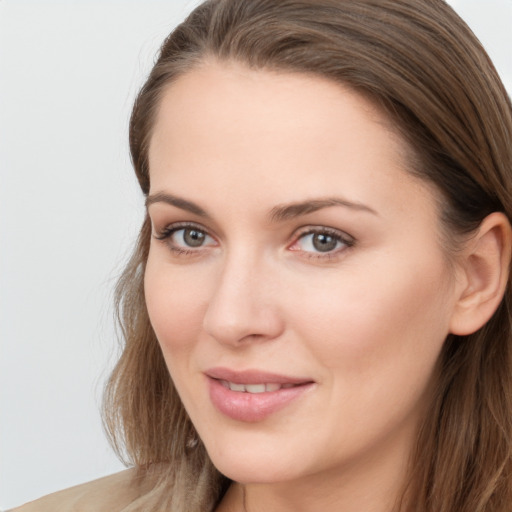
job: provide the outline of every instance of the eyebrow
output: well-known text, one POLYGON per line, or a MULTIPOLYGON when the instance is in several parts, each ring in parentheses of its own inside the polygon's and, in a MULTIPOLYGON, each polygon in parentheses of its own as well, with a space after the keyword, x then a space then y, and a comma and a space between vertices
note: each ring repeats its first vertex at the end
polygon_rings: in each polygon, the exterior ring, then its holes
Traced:
POLYGON ((176 207, 202 217, 209 217, 205 210, 200 207, 196 204, 190 201, 165 193, 157 193, 146 198, 146 208, 155 203, 162 202, 176 207))
MULTIPOLYGON (((349 201, 345 199, 334 197, 328 197, 292 203, 277 206, 271 209, 269 216, 272 222, 279 222, 288 220, 317 211, 321 209, 336 206, 341 206, 355 210, 378 215, 376 211, 368 206, 361 203, 349 201)), ((210 215, 203 209, 193 202, 167 193, 160 192, 153 195, 148 196, 146 200, 146 208, 155 203, 162 202, 176 207, 202 217, 210 218, 210 215)))
POLYGON ((309 214, 324 208, 336 206, 343 206, 354 210, 366 212, 376 215, 379 215, 375 210, 361 203, 349 201, 341 198, 331 197, 323 198, 277 206, 272 209, 270 213, 270 217, 272 221, 277 222, 291 219, 303 215, 309 214))

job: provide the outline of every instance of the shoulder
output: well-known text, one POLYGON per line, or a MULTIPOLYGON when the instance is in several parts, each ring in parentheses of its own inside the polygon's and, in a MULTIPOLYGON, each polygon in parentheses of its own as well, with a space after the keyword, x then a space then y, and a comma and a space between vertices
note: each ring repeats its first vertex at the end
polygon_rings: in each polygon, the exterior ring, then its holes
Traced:
POLYGON ((63 490, 49 495, 12 510, 11 512, 117 512, 121 510, 139 497, 141 493, 141 479, 135 469, 129 469, 116 474, 63 490))

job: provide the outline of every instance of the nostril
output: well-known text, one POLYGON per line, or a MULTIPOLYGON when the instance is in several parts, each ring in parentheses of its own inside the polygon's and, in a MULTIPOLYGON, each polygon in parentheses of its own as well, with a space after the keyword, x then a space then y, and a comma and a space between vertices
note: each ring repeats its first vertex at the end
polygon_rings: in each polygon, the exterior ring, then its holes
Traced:
POLYGON ((219 304, 211 304, 205 315, 203 323, 203 327, 206 333, 221 343, 226 344, 234 344, 236 345, 264 341, 277 337, 282 331, 282 322, 277 312, 271 311, 269 307, 258 306, 257 304, 244 304, 239 303, 233 308, 237 311, 228 311, 219 307, 219 304))
POLYGON ((269 281, 269 273, 258 267, 258 262, 254 261, 255 255, 244 253, 231 253, 224 262, 224 266, 214 289, 203 318, 203 327, 206 333, 221 343, 235 345, 246 344, 252 342, 259 342, 275 338, 282 330, 282 321, 277 308, 268 289, 269 281))

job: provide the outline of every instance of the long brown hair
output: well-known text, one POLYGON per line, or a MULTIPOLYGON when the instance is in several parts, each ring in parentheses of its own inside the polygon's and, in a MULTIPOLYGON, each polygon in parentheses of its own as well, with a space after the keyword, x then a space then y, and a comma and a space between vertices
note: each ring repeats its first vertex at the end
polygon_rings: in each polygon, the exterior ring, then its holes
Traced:
MULTIPOLYGON (((410 171, 438 187, 446 244, 452 249, 458 234, 471 233, 490 212, 501 211, 512 219, 512 104, 488 56, 469 28, 443 0, 209 0, 200 5, 165 40, 157 61, 136 100, 130 123, 130 148, 135 171, 144 195, 149 191, 148 145, 162 92, 173 81, 206 59, 236 61, 252 68, 317 74, 352 88, 381 107, 408 143, 410 171)), ((512 377, 511 288, 509 283, 503 301, 488 324, 469 337, 448 336, 439 360, 439 372, 433 401, 419 432, 407 487, 407 500, 417 512, 509 512, 512 505, 512 377)), ((144 300, 143 279, 149 246, 150 230, 146 217, 134 253, 117 287, 117 302, 124 343, 123 353, 107 385, 105 397, 105 423, 115 448, 130 463, 142 468, 156 468, 154 488, 125 510, 211 511, 230 483, 213 466, 178 397, 149 321, 144 300)))

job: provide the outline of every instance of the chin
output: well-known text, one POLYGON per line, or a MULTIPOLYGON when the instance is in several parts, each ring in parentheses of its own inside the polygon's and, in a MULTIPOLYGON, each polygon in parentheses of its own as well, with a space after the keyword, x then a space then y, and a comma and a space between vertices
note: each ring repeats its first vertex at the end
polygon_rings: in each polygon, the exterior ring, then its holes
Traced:
POLYGON ((243 464, 238 461, 232 465, 227 461, 214 461, 214 464, 221 473, 233 481, 245 484, 266 484, 283 482, 292 480, 298 476, 289 472, 289 468, 285 470, 273 467, 272 462, 266 461, 264 466, 255 467, 247 464, 243 464))
POLYGON ((273 454, 269 454, 269 450, 263 449, 256 442, 253 446, 244 448, 240 450, 233 446, 227 449, 217 445, 215 449, 209 450, 206 445, 208 453, 215 467, 225 476, 234 481, 242 483, 274 483, 288 481, 298 477, 298 468, 296 456, 292 460, 283 453, 278 450, 271 450, 273 454))

